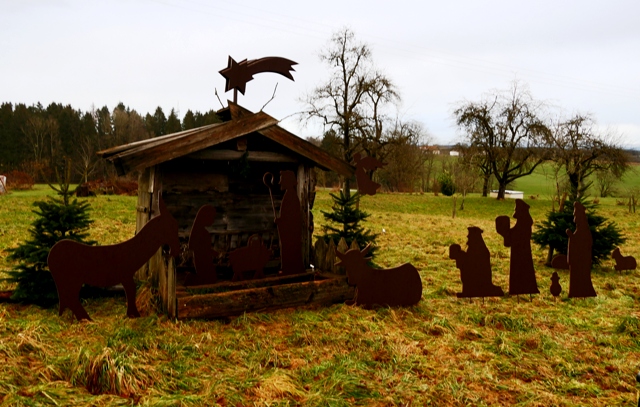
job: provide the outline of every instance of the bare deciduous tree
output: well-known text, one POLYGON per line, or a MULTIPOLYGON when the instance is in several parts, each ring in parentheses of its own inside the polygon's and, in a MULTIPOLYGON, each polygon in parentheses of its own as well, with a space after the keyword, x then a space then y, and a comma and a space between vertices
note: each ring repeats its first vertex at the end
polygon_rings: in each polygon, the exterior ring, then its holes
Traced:
POLYGON ((564 169, 569 182, 569 197, 574 200, 584 195, 593 182, 589 177, 593 174, 599 172, 605 172, 618 179, 622 176, 628 167, 628 158, 622 149, 614 143, 611 136, 603 135, 599 132, 593 119, 590 115, 577 114, 568 120, 558 121, 553 131, 549 133, 549 142, 553 149, 553 160, 559 167, 564 169))
POLYGON ((505 191, 508 184, 521 177, 532 174, 535 168, 547 159, 548 152, 546 145, 548 139, 549 129, 543 118, 544 106, 533 99, 527 89, 515 82, 508 91, 497 91, 489 95, 479 102, 463 102, 453 113, 458 127, 464 131, 467 144, 484 152, 498 183, 498 199, 504 199, 505 191))
MULTIPOLYGON (((332 36, 326 49, 320 53, 320 58, 331 69, 328 81, 317 87, 306 98, 305 103, 304 120, 320 119, 324 125, 340 135, 344 160, 351 163, 354 153, 362 149, 362 141, 369 141, 368 146, 372 152, 377 138, 381 141, 385 135, 382 125, 384 117, 379 108, 384 104, 398 97, 392 82, 383 75, 374 70, 370 49, 367 45, 357 41, 354 33, 349 29, 343 29, 332 36)), ((350 195, 350 182, 346 178, 344 188, 346 196, 350 195)))

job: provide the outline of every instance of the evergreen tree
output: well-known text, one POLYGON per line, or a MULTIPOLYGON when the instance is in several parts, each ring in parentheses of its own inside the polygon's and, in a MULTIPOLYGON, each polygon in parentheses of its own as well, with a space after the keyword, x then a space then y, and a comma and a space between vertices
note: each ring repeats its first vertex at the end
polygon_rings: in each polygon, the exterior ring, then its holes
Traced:
POLYGON ((171 109, 170 115, 167 119, 165 126, 165 133, 168 134, 179 132, 182 130, 182 126, 178 117, 174 109, 171 109))
POLYGON ((362 250, 368 244, 373 244, 368 254, 373 257, 376 248, 374 246, 377 235, 364 228, 360 223, 371 215, 356 208, 359 197, 358 193, 347 197, 341 189, 339 195, 331 194, 333 204, 331 212, 321 211, 323 216, 331 223, 322 227, 323 233, 322 238, 328 242, 331 238, 337 243, 343 236, 348 246, 355 240, 362 250))
POLYGON ((440 191, 443 195, 448 196, 452 196, 456 192, 456 188, 455 184, 451 175, 448 171, 445 171, 439 175, 437 180, 440 186, 440 191))
POLYGON ((52 276, 47 267, 47 258, 50 250, 54 244, 63 239, 69 239, 88 244, 96 244, 88 239, 88 228, 92 222, 89 217, 89 204, 85 202, 79 202, 75 199, 71 200, 73 193, 69 187, 71 165, 68 161, 64 181, 59 182, 59 187, 54 189, 58 192, 59 198, 50 197, 47 201, 38 201, 33 204, 37 209, 33 211, 37 216, 29 231, 30 237, 17 247, 9 250, 10 254, 8 258, 20 263, 14 269, 8 272, 9 277, 4 280, 17 284, 12 299, 44 306, 54 305, 58 299, 56 286, 52 276))
MULTIPOLYGON (((573 213, 574 209, 574 201, 566 199, 561 210, 553 212, 549 212, 546 220, 542 221, 541 225, 537 225, 537 229, 532 235, 533 242, 543 247, 549 247, 549 255, 547 261, 547 265, 549 265, 554 251, 566 255, 568 246, 568 237, 566 233, 567 229, 575 230, 574 217, 573 213)), ((595 204, 587 203, 583 197, 577 200, 585 206, 587 219, 592 236, 593 243, 592 250, 592 265, 598 265, 609 257, 613 249, 626 241, 615 222, 607 222, 606 218, 595 213, 595 204)))

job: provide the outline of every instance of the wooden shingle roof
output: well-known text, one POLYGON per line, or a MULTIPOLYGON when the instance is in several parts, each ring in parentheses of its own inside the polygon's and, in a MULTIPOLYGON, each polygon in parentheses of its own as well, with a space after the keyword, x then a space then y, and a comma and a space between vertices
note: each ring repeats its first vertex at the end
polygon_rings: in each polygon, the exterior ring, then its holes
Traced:
POLYGON ((291 133, 277 125, 278 121, 264 112, 253 113, 230 101, 229 106, 221 112, 226 121, 176 133, 127 144, 100 151, 98 155, 114 164, 119 175, 123 175, 135 170, 139 170, 177 158, 185 156, 230 140, 242 137, 255 132, 283 146, 297 155, 311 161, 317 166, 324 170, 332 170, 342 175, 351 176, 356 169, 344 161, 330 155, 323 150, 309 142, 291 133))

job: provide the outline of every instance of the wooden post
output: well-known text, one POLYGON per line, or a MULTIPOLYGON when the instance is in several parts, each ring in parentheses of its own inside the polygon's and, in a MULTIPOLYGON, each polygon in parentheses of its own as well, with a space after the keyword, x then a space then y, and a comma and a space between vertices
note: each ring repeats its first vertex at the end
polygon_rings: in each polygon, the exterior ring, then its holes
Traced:
POLYGON ((297 178, 297 192, 301 207, 301 213, 303 218, 301 223, 302 231, 302 257, 305 269, 309 268, 310 262, 310 256, 312 241, 311 230, 312 232, 311 207, 310 203, 311 195, 310 187, 311 185, 311 171, 309 167, 302 164, 298 165, 297 178))
POLYGON ((316 271, 320 271, 327 272, 328 270, 326 260, 327 246, 323 238, 318 238, 314 246, 314 258, 313 260, 316 271))
POLYGON ((455 220, 456 212, 456 204, 457 198, 454 194, 453 199, 453 205, 452 216, 455 220))
MULTIPOLYGON (((151 199, 151 195, 153 191, 153 187, 154 167, 148 167, 138 176, 138 198, 136 210, 136 234, 140 231, 145 224, 149 221, 150 217, 151 199)), ((136 280, 142 281, 146 280, 150 277, 149 268, 149 263, 145 263, 136 273, 135 276, 136 280)))
MULTIPOLYGON (((343 254, 347 251, 349 250, 349 246, 347 245, 346 241, 343 236, 340 240, 336 249, 336 252, 339 252, 343 254)), ((346 270, 344 267, 338 266, 337 269, 337 274, 341 274, 342 275, 346 274, 346 270)))
POLYGON ((336 248, 334 241, 331 239, 328 246, 326 254, 326 258, 327 270, 322 270, 328 272, 335 274, 337 274, 337 267, 335 266, 335 262, 336 254, 335 256, 336 248))

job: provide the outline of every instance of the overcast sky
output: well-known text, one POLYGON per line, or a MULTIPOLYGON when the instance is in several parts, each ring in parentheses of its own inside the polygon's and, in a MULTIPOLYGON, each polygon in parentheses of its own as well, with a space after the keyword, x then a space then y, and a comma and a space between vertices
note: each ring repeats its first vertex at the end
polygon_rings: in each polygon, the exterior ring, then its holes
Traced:
POLYGON ((239 95, 239 103, 256 112, 269 100, 277 83, 276 97, 264 110, 281 121, 286 128, 303 137, 320 135, 320 126, 303 127, 292 115, 304 108, 299 100, 327 78, 327 72, 317 56, 333 32, 348 26, 372 49, 375 64, 393 80, 403 96, 399 114, 403 119, 421 121, 439 144, 453 142, 458 135, 450 115, 455 102, 479 100, 486 91, 506 88, 516 79, 528 85, 533 95, 569 115, 577 112, 593 114, 602 128, 621 134, 624 144, 640 146, 640 1, 468 0, 431 2, 411 1, 268 1, 142 0, 130 1, 0 0, 0 102, 35 104, 64 103, 85 111, 107 105, 111 110, 119 101, 143 114, 161 106, 167 115, 173 107, 183 116, 188 109, 204 111, 221 107, 214 93, 216 89, 224 103, 233 93, 223 94, 225 81, 218 71, 226 67, 229 54, 237 61, 277 55, 297 61, 294 83, 276 74, 263 73, 247 84, 246 95, 239 95))

